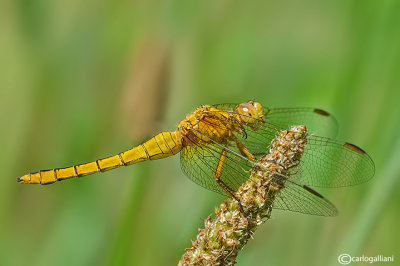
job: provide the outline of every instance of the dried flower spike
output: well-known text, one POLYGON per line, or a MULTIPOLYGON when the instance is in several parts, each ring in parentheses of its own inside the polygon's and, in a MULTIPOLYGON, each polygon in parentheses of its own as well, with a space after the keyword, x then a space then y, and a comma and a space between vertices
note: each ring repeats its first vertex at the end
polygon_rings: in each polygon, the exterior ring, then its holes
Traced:
POLYGON ((289 176, 289 169, 298 165, 307 143, 307 131, 305 126, 292 126, 289 130, 285 130, 280 132, 271 143, 269 152, 254 164, 254 166, 250 172, 249 180, 238 189, 235 195, 242 204, 244 210, 249 218, 246 218, 241 209, 237 200, 231 198, 221 204, 215 211, 215 217, 213 220, 210 215, 205 221, 205 228, 200 230, 195 241, 192 241, 192 247, 187 249, 181 260, 179 261, 179 265, 231 265, 235 264, 238 253, 252 236, 259 225, 266 221, 270 216, 275 199, 280 190, 284 189, 285 181, 289 176))

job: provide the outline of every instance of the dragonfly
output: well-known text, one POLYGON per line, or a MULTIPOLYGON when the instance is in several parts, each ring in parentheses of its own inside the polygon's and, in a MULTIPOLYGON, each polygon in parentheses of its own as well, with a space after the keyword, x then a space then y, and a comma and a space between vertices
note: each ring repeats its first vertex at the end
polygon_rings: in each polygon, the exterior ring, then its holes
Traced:
POLYGON ((235 198, 235 191, 249 179, 248 173, 258 159, 265 155, 271 142, 278 132, 286 129, 293 125, 305 125, 309 133, 307 137, 307 145, 303 153, 300 164, 291 171, 284 188, 279 193, 274 203, 273 208, 321 216, 337 216, 337 209, 332 203, 310 187, 325 187, 330 188, 350 186, 366 182, 373 177, 375 170, 374 162, 364 150, 351 143, 334 139, 338 128, 336 120, 331 114, 323 110, 314 108, 268 108, 255 101, 250 101, 238 104, 201 105, 181 120, 175 131, 161 132, 147 141, 135 147, 112 156, 73 166, 32 172, 19 178, 18 181, 25 184, 51 184, 61 180, 84 176, 150 160, 165 158, 180 153, 181 168, 186 176, 196 183, 210 190, 235 198))

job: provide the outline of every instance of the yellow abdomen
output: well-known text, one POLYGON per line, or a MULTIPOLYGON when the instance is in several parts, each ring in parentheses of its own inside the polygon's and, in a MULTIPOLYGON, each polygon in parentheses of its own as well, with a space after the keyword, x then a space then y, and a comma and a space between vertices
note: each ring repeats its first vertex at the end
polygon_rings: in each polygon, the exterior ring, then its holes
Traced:
POLYGON ((19 178, 18 181, 25 184, 50 184, 60 180, 89 175, 94 173, 107 171, 121 166, 125 166, 143 161, 168 157, 177 153, 182 149, 182 137, 179 131, 173 132, 164 132, 160 133, 146 142, 136 147, 121 153, 105 158, 86 163, 64 168, 58 168, 30 173, 19 178))

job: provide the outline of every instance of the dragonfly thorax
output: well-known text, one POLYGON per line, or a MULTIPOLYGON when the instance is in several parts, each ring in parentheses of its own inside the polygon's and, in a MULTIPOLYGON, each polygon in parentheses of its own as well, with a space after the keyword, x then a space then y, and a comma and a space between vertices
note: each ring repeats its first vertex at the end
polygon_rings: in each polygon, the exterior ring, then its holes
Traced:
POLYGON ((178 128, 184 139, 186 144, 190 145, 203 144, 207 144, 214 141, 220 143, 224 143, 229 140, 235 131, 237 132, 241 131, 240 126, 237 122, 235 113, 222 110, 210 105, 203 105, 195 109, 193 113, 189 114, 179 123, 178 128))
POLYGON ((249 126, 254 130, 259 129, 264 123, 264 114, 262 106, 256 102, 251 101, 239 104, 233 109, 228 110, 209 105, 203 105, 195 109, 193 113, 189 114, 179 123, 178 128, 183 138, 188 145, 203 144, 207 144, 211 142, 216 142, 222 144, 224 144, 233 139, 235 133, 241 135, 245 135, 244 129, 244 125, 249 126))

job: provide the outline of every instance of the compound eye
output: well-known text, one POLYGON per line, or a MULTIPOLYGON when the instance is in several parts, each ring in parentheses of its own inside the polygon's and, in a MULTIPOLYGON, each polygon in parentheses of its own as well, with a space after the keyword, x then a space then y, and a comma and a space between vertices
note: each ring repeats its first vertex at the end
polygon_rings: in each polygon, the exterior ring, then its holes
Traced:
POLYGON ((247 103, 243 103, 239 105, 238 106, 236 110, 236 111, 239 116, 238 117, 239 120, 246 123, 250 123, 253 122, 254 118, 256 115, 253 104, 247 103))
POLYGON ((237 113, 244 115, 248 115, 254 107, 251 104, 247 103, 244 103, 240 104, 237 108, 237 113))

